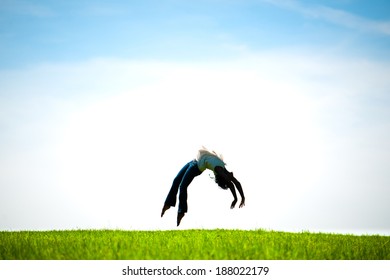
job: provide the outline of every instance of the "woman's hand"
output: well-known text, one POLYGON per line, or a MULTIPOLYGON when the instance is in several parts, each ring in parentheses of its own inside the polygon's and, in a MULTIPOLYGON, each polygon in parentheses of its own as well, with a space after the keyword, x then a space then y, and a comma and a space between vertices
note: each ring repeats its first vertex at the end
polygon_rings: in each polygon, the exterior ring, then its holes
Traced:
POLYGON ((241 207, 245 206, 245 198, 242 198, 241 202, 239 206, 239 208, 243 208, 241 207))
POLYGON ((237 199, 234 199, 232 203, 230 208, 233 209, 235 206, 237 202, 237 199))

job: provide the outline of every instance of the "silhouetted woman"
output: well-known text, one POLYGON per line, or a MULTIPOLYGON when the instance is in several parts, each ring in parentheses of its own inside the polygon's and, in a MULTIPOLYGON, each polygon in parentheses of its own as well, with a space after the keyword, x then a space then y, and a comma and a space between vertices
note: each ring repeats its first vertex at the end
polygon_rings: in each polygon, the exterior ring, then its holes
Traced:
POLYGON ((187 211, 187 188, 194 178, 202 173, 206 169, 213 171, 215 176, 215 182, 224 190, 230 189, 234 199, 231 205, 231 209, 233 209, 237 202, 236 187, 241 197, 240 209, 245 205, 245 199, 242 187, 239 181, 234 177, 232 172, 228 172, 225 167, 225 164, 221 156, 220 156, 213 151, 209 152, 206 148, 202 147, 198 152, 197 158, 186 164, 179 172, 175 178, 164 204, 161 215, 162 218, 166 210, 176 205, 176 197, 179 190, 179 204, 177 220, 177 226, 179 226, 181 220, 187 211))

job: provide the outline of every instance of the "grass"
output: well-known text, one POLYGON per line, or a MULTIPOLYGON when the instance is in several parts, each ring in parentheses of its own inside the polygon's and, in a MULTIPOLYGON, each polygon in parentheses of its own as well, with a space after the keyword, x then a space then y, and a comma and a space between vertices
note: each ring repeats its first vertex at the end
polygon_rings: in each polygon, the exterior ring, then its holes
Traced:
POLYGON ((361 236, 304 232, 300 233, 293 233, 256 230, 218 230, 144 231, 96 230, 54 231, 42 231, 0 232, 0 259, 18 259, 27 260, 31 259, 48 260, 91 260, 95 259, 104 260, 114 260, 118 259, 127 260, 171 260, 175 259, 186 260, 254 260, 258 259, 267 260, 337 260, 341 259, 354 260, 390 260, 390 236, 361 236))

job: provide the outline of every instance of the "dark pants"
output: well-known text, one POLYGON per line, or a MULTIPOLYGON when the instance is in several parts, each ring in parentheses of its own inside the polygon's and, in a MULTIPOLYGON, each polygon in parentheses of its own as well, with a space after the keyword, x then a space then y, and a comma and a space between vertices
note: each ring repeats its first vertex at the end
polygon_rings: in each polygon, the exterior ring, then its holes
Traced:
POLYGON ((172 186, 166 199, 165 204, 174 207, 176 204, 176 197, 179 190, 179 206, 178 213, 186 213, 188 209, 187 200, 187 188, 194 178, 202 173, 198 168, 197 161, 193 160, 185 165, 179 172, 175 178, 173 182, 172 186))

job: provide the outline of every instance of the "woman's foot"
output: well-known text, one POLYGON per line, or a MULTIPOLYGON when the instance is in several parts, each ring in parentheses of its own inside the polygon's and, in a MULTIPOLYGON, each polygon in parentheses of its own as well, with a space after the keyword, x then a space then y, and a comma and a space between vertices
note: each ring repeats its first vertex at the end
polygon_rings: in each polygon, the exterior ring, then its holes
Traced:
POLYGON ((161 214, 161 216, 162 218, 166 210, 167 211, 170 207, 170 206, 165 204, 164 204, 161 214))
POLYGON ((179 226, 181 221, 185 214, 186 213, 178 213, 177 220, 177 226, 179 226))

